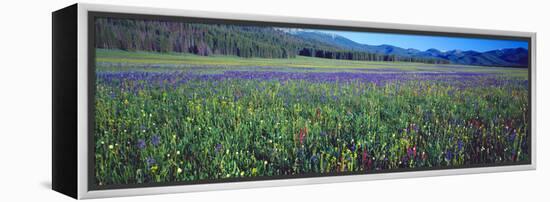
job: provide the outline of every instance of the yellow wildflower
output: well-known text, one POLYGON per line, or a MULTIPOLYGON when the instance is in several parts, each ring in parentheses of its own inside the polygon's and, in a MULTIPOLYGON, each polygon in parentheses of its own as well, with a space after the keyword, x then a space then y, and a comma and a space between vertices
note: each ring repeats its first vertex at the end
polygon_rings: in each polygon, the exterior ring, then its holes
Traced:
POLYGON ((151 172, 155 173, 158 169, 158 167, 159 166, 155 165, 151 167, 151 172))

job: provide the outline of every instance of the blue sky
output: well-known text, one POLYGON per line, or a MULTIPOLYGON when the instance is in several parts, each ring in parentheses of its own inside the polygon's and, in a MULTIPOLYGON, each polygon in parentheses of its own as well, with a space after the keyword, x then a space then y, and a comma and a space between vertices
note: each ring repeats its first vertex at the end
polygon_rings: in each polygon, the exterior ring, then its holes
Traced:
POLYGON ((499 40, 476 38, 450 37, 418 35, 400 34, 375 33, 371 32, 334 31, 321 30, 315 30, 318 31, 336 34, 342 36, 359 43, 371 45, 380 45, 384 44, 396 46, 403 48, 412 48, 424 51, 428 49, 433 48, 443 51, 454 50, 456 49, 465 51, 470 50, 481 52, 492 50, 507 48, 515 48, 522 47, 527 49, 529 44, 525 41, 509 40, 499 40))

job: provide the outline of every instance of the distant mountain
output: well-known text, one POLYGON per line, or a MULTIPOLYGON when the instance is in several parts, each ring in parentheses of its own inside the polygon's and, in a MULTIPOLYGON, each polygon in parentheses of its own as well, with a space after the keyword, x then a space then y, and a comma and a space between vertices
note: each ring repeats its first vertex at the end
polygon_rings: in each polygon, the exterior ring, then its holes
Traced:
POLYGON ((319 32, 305 31, 295 31, 289 33, 292 34, 301 38, 305 39, 314 40, 322 43, 331 45, 344 49, 355 51, 365 51, 365 45, 361 44, 360 44, 349 39, 335 34, 331 34, 319 32))
POLYGON ((426 54, 422 54, 422 51, 415 49, 405 49, 400 47, 389 45, 373 45, 361 44, 344 37, 335 34, 331 34, 315 31, 300 31, 296 30, 290 33, 301 38, 306 39, 315 40, 319 42, 324 44, 328 44, 344 49, 356 51, 361 51, 378 54, 387 55, 397 55, 402 56, 413 57, 436 58, 426 54))
POLYGON ((434 49, 430 49, 424 52, 435 57, 441 58, 449 60, 452 64, 476 65, 485 66, 496 66, 519 67, 527 67, 528 63, 528 50, 524 48, 512 48, 508 49, 494 50, 483 52, 469 51, 465 51, 455 50, 443 52, 434 49))
POLYGON ((326 33, 316 31, 294 30, 291 32, 286 32, 303 39, 317 41, 323 44, 328 44, 343 49, 357 51, 362 51, 372 53, 387 55, 394 55, 406 57, 438 59, 448 60, 452 64, 474 65, 485 66, 528 67, 528 50, 524 48, 514 48, 488 51, 484 52, 455 50, 445 51, 441 51, 433 48, 425 51, 410 48, 408 49, 390 45, 375 45, 361 44, 339 35, 326 33))
POLYGON ((322 43, 332 45, 344 49, 355 51, 364 51, 372 53, 388 55, 386 54, 393 54, 403 56, 412 56, 417 53, 422 52, 415 49, 405 49, 398 47, 390 45, 380 45, 376 46, 372 45, 361 44, 344 37, 334 34, 330 34, 321 32, 311 31, 295 31, 290 33, 301 38, 306 39, 315 40, 322 43))

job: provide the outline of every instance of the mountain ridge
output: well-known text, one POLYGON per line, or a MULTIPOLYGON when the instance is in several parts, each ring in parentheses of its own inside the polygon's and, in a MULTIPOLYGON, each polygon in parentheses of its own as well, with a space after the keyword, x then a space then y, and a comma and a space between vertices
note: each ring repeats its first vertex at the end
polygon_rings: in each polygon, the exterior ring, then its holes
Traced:
POLYGON ((452 64, 488 66, 522 67, 528 67, 528 50, 520 47, 516 48, 509 48, 492 50, 480 52, 481 51, 453 49, 455 50, 442 51, 434 48, 428 49, 424 51, 412 48, 403 48, 387 44, 377 45, 372 45, 359 43, 345 37, 336 34, 317 31, 294 30, 286 33, 305 39, 315 40, 325 44, 329 44, 341 48, 357 51, 363 51, 371 53, 390 55, 395 55, 407 57, 417 57, 435 59, 443 59, 448 60, 452 64))

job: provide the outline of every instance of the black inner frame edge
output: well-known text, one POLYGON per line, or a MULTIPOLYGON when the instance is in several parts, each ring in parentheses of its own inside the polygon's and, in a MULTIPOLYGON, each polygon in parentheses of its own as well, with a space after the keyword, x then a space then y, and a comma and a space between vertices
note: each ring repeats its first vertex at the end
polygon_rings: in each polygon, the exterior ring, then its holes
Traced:
POLYGON ((269 22, 246 20, 223 19, 159 15, 139 14, 88 11, 88 40, 88 59, 88 132, 87 137, 88 151, 88 169, 87 167, 88 187, 88 191, 99 190, 104 190, 169 186, 180 185, 190 185, 238 182, 275 180, 286 179, 296 179, 318 177, 343 176, 373 174, 411 172, 470 168, 495 167, 521 165, 528 165, 532 163, 532 123, 532 45, 531 37, 504 36, 500 35, 459 33, 447 32, 425 31, 397 29, 387 29, 371 27, 359 27, 313 24, 292 23, 284 22, 269 22), (528 109, 529 119, 527 120, 528 126, 528 141, 530 151, 528 155, 529 160, 515 162, 501 163, 496 163, 476 164, 457 166, 441 166, 426 168, 398 168, 390 170, 382 170, 367 172, 354 172, 326 173, 322 174, 318 173, 308 173, 296 175, 268 176, 262 176, 238 178, 208 180, 182 181, 140 184, 126 184, 106 185, 98 186, 95 182, 95 143, 94 139, 95 117, 95 89, 96 85, 95 58, 95 18, 112 18, 138 20, 173 21, 208 24, 228 24, 254 26, 269 26, 295 28, 303 28, 347 31, 374 32, 394 34, 404 34, 472 38, 494 39, 507 40, 516 40, 528 42, 528 83, 529 93, 528 98, 529 104, 528 109))

